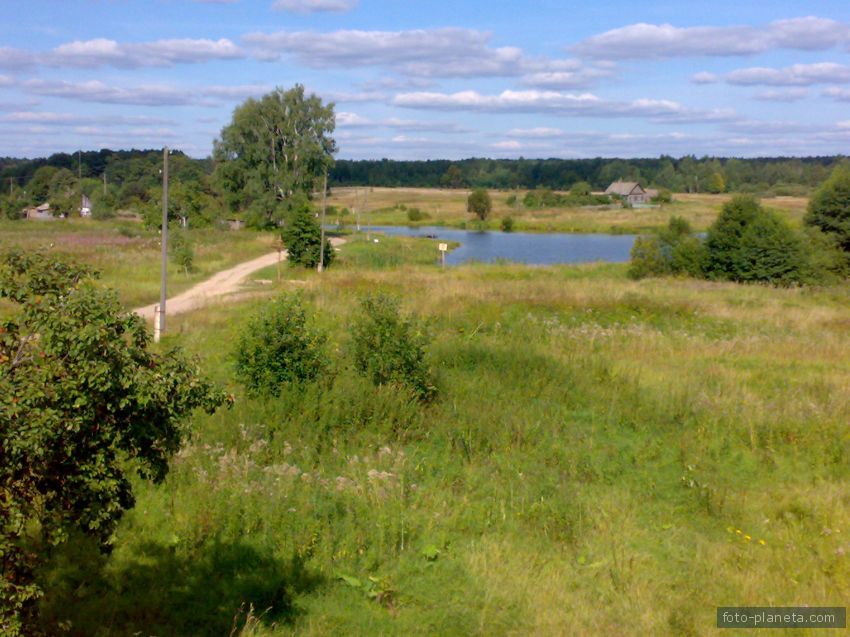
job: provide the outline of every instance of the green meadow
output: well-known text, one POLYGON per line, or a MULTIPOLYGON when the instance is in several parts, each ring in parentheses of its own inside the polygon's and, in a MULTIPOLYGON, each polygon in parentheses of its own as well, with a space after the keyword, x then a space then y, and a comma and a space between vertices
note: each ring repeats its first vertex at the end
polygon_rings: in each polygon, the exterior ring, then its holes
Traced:
MULTIPOLYGON (((191 442, 174 458, 165 483, 136 482, 137 505, 124 516, 108 556, 79 537, 56 551, 41 579, 46 592, 40 611, 47 633, 77 635, 713 635, 716 606, 843 605, 850 594, 850 437, 850 287, 780 289, 680 279, 629 280, 624 265, 600 264, 548 267, 477 264, 441 270, 431 240, 382 238, 377 244, 357 235, 342 247, 337 261, 323 275, 286 266, 279 282, 272 267, 239 303, 216 305, 172 320, 162 348, 179 345, 200 358, 207 373, 236 396, 233 408, 193 418, 191 442), (332 370, 317 382, 285 388, 278 398, 249 398, 233 377, 233 345, 268 298, 300 289, 317 324, 328 332, 332 370), (377 290, 401 297, 403 309, 420 317, 431 338, 428 359, 440 393, 425 405, 398 388, 374 387, 352 369, 350 323, 364 295, 377 290)), ((123 278, 123 259, 98 248, 87 256, 128 299, 148 298, 123 278)), ((269 238, 225 233, 210 240, 225 260, 246 255, 269 238)), ((831 630, 766 631, 759 634, 839 634, 831 630)))

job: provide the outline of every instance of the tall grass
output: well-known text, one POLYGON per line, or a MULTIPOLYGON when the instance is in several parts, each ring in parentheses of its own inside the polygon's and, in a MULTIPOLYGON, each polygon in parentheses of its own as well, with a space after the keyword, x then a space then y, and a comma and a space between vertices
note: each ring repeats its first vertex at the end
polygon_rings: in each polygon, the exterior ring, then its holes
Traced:
POLYGON ((441 272, 435 265, 386 267, 362 246, 353 243, 334 269, 302 278, 305 297, 330 336, 336 367, 318 383, 284 390, 278 399, 249 399, 232 380, 231 346, 262 298, 189 315, 181 334, 168 337, 204 357, 210 373, 237 394, 234 409, 194 419, 194 439, 176 458, 164 485, 135 484, 139 502, 123 521, 109 557, 94 555, 79 541, 55 558, 43 616, 52 629, 62 623, 70 634, 245 635, 602 635, 713 635, 717 605, 840 605, 850 592, 850 498, 845 487, 850 473, 850 383, 848 287, 784 290, 685 280, 629 281, 620 266, 466 266, 441 272), (404 308, 425 318, 433 338, 428 359, 439 385, 439 399, 426 406, 401 391, 374 388, 351 370, 350 317, 366 290, 403 294, 404 308))

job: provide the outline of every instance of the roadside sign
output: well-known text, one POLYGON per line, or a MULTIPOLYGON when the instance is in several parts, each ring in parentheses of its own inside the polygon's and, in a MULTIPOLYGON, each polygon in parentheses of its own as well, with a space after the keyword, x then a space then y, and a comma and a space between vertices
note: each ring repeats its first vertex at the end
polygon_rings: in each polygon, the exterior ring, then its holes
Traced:
POLYGON ((441 252, 443 252, 447 251, 448 245, 447 247, 447 243, 440 243, 438 247, 441 252))

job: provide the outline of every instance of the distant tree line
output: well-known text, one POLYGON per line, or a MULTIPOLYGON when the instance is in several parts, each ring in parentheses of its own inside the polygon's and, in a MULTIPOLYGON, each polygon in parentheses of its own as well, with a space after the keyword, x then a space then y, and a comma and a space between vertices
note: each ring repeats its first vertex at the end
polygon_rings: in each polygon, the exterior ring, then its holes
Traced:
POLYGON ((541 187, 560 190, 570 189, 574 184, 585 182, 595 190, 601 190, 617 179, 639 182, 643 185, 667 189, 677 192, 745 192, 757 194, 789 195, 804 194, 828 177, 832 169, 843 157, 771 158, 746 159, 686 156, 678 159, 668 156, 655 158, 627 159, 495 159, 475 158, 456 161, 444 160, 407 161, 381 160, 337 160, 330 176, 331 186, 428 187, 526 189, 541 187))

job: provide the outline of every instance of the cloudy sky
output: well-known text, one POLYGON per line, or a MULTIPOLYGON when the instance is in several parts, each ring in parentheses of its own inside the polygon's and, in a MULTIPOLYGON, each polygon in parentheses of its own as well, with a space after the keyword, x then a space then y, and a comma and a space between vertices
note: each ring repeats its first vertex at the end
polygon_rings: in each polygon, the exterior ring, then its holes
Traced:
POLYGON ((3 0, 0 46, 0 155, 30 157, 80 149, 175 147, 197 157, 208 156, 212 142, 242 99, 299 83, 336 105, 339 158, 585 157, 705 154, 729 156, 846 154, 850 148, 850 4, 847 0, 750 2, 746 0, 624 2, 458 0, 3 0))

